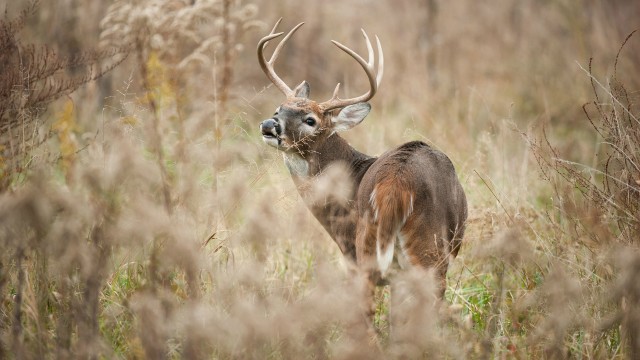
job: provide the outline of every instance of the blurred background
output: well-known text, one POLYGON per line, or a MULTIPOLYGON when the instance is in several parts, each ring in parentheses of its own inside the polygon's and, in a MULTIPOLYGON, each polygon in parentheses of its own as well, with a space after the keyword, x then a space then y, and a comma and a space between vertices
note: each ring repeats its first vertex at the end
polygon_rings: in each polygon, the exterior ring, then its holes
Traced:
MULTIPOLYGON (((255 45, 269 30, 279 17, 283 17, 282 32, 301 22, 306 24, 285 49, 275 68, 291 87, 305 79, 312 85, 312 98, 320 100, 327 98, 337 82, 341 82, 345 94, 361 93, 366 86, 366 78, 356 63, 333 46, 329 40, 335 39, 361 52, 365 51, 360 29, 380 36, 386 56, 385 77, 380 94, 372 101, 375 109, 368 123, 385 123, 384 132, 372 129, 381 133, 370 151, 378 153, 406 129, 405 120, 429 130, 434 127, 445 134, 429 135, 431 141, 444 144, 448 134, 465 134, 465 140, 478 138, 485 132, 495 132, 496 124, 507 119, 523 129, 547 122, 565 136, 561 146, 578 157, 586 151, 574 141, 590 135, 581 132, 584 123, 581 105, 591 100, 591 87, 586 69, 593 57, 593 73, 611 77, 615 56, 622 41, 637 27, 638 3, 633 1, 498 1, 489 5, 472 2, 416 1, 335 1, 316 2, 284 1, 223 2, 203 7, 199 14, 189 13, 190 1, 131 2, 124 6, 109 1, 96 3, 67 0, 59 2, 41 2, 19 35, 23 42, 49 46, 64 58, 103 46, 127 46, 136 41, 149 53, 159 56, 176 82, 185 104, 198 111, 217 95, 230 109, 223 120, 229 121, 240 113, 247 114, 242 126, 252 130, 281 98, 256 65, 255 45), (228 9, 231 25, 226 33, 222 27, 223 5, 228 9)), ((83 100, 75 102, 78 111, 98 112, 129 78, 134 91, 141 87, 140 74, 136 69, 137 56, 129 56, 122 65, 76 95, 83 100)), ((637 88, 638 44, 631 41, 618 63, 620 77, 625 77, 630 88, 637 88)), ((29 1, 2 1, 0 5, 10 15, 19 13, 29 1)), ((473 141, 463 141, 448 151, 461 151, 467 158, 473 151, 473 141)))
MULTIPOLYGON (((639 6, 635 1, 517 1, 500 0, 489 5, 474 2, 414 1, 379 1, 367 0, 310 2, 257 0, 252 2, 227 1, 235 25, 228 36, 232 54, 223 54, 221 44, 207 48, 203 55, 217 62, 217 66, 201 66, 188 76, 199 79, 183 89, 188 97, 213 96, 213 70, 222 70, 225 56, 231 56, 233 62, 230 95, 236 107, 249 100, 258 104, 278 102, 273 89, 263 91, 268 82, 256 64, 255 47, 257 40, 266 34, 279 17, 283 17, 282 32, 301 22, 306 24, 287 46, 277 65, 278 72, 290 85, 305 80, 311 83, 314 99, 328 98, 336 82, 342 82, 346 93, 353 94, 366 87, 366 80, 357 64, 334 47, 329 40, 337 40, 362 52, 366 51, 360 28, 381 38, 386 57, 384 85, 374 102, 380 113, 393 109, 405 112, 427 123, 448 123, 455 119, 470 118, 468 131, 473 133, 486 128, 489 112, 501 117, 511 117, 523 125, 541 120, 559 124, 582 123, 580 106, 590 100, 590 85, 581 66, 587 68, 590 57, 594 59, 594 71, 604 76, 611 75, 614 58, 622 41, 636 28, 639 6), (433 109, 459 101, 460 113, 433 120, 433 109)), ((74 0, 41 2, 35 15, 31 16, 20 35, 24 42, 49 45, 61 56, 71 56, 101 45, 121 45, 137 36, 134 21, 143 21, 144 2, 133 0, 129 14, 118 14, 118 6, 109 1, 96 3, 74 0), (129 36, 115 37, 111 27, 131 27, 129 36)), ((165 23, 147 31, 156 39, 148 44, 153 50, 178 37, 168 26, 190 27, 196 37, 174 49, 158 51, 175 62, 187 57, 200 43, 221 37, 219 25, 210 20, 223 9, 210 8, 183 21, 196 20, 190 26, 165 23)), ((123 80, 130 76, 136 59, 132 56, 102 81, 95 101, 103 102, 123 80)), ((181 16, 192 4, 188 1, 156 1, 149 4, 157 13, 146 21, 160 21, 181 16)), ((638 63, 637 43, 631 41, 619 62, 620 72, 635 83, 638 63)), ((10 16, 23 10, 28 1, 1 1, 0 5, 10 16)))
POLYGON ((52 1, 0 0, 4 16, 0 38, 0 140, 2 255, 0 259, 0 357, 81 356, 171 358, 297 357, 311 347, 316 357, 533 357, 633 358, 640 353, 640 291, 625 281, 638 277, 639 128, 637 102, 640 79, 640 41, 634 31, 640 27, 640 2, 633 0, 497 0, 493 1, 395 0, 306 1, 284 0, 208 0, 52 1), (381 39, 385 61, 384 77, 367 120, 343 136, 357 149, 373 156, 409 140, 423 140, 451 157, 469 199, 470 217, 464 248, 450 269, 447 295, 435 321, 429 314, 418 315, 393 335, 388 332, 388 312, 416 311, 413 303, 430 304, 428 286, 413 276, 403 279, 407 301, 392 305, 388 288, 379 291, 376 324, 382 331, 383 349, 366 347, 364 331, 355 325, 357 300, 336 247, 303 205, 277 152, 263 143, 257 127, 284 99, 258 67, 255 46, 281 16, 280 32, 306 22, 283 49, 275 69, 290 87, 308 80, 313 100, 324 101, 340 81, 343 97, 363 93, 369 85, 359 65, 329 42, 335 39, 362 54, 367 53, 360 29, 381 39))

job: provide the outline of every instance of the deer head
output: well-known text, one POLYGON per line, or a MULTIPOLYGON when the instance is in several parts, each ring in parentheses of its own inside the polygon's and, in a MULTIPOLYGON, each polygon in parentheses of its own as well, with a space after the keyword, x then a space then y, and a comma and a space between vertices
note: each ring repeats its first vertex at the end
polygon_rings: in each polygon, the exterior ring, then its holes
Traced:
POLYGON ((360 96, 348 99, 339 99, 340 82, 336 87, 330 100, 320 103, 310 99, 310 86, 305 80, 292 91, 274 70, 274 64, 283 46, 289 39, 304 23, 300 23, 291 30, 276 47, 269 61, 264 57, 264 49, 269 41, 282 36, 283 32, 275 32, 282 19, 280 19, 268 35, 259 41, 257 49, 258 58, 262 69, 275 86, 285 95, 286 99, 277 109, 271 118, 263 121, 260 126, 264 142, 285 152, 299 155, 303 157, 312 152, 317 144, 335 132, 349 129, 360 123, 367 115, 372 107, 366 102, 374 96, 380 84, 383 73, 383 54, 379 39, 376 35, 377 48, 379 59, 377 73, 374 67, 374 51, 366 32, 362 30, 368 51, 368 62, 352 50, 338 42, 331 40, 334 44, 352 57, 362 66, 369 80, 370 88, 368 92, 360 96))

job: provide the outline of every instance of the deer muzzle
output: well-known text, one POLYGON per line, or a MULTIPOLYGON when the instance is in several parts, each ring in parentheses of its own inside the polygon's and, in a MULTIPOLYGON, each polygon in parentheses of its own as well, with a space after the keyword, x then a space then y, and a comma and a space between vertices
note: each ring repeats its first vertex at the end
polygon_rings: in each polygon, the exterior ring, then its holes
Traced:
POLYGON ((278 146, 281 141, 280 134, 281 136, 282 130, 280 123, 275 119, 268 119, 263 121, 260 125, 260 129, 263 137, 263 140, 269 144, 276 141, 278 146))

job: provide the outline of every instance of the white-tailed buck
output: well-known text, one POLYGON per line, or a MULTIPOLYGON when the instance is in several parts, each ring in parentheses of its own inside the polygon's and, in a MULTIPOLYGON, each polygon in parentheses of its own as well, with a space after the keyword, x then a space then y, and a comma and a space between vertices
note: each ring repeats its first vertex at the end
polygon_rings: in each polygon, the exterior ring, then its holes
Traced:
POLYGON ((364 120, 371 107, 367 102, 376 94, 383 75, 383 52, 377 36, 378 67, 374 66, 374 51, 369 39, 363 29, 368 51, 368 61, 347 47, 335 41, 333 43, 352 57, 362 66, 368 78, 370 89, 363 95, 348 99, 338 98, 339 83, 330 99, 321 103, 309 99, 310 87, 305 80, 292 91, 274 71, 274 64, 284 44, 303 23, 298 24, 278 44, 269 60, 262 54, 268 42, 284 34, 276 31, 280 19, 270 33, 259 41, 257 51, 259 62, 266 75, 287 98, 271 117, 260 124, 263 141, 283 152, 285 161, 300 194, 313 214, 337 244, 344 255, 367 274, 371 288, 386 281, 393 269, 415 267, 434 269, 444 292, 445 277, 450 257, 456 257, 461 244, 467 215, 466 198, 451 161, 445 154, 420 141, 406 143, 375 158, 359 152, 338 135, 339 131, 350 129, 364 120), (352 191, 347 201, 327 199, 320 201, 307 191, 309 182, 318 176, 330 166, 339 162, 346 167, 352 191))

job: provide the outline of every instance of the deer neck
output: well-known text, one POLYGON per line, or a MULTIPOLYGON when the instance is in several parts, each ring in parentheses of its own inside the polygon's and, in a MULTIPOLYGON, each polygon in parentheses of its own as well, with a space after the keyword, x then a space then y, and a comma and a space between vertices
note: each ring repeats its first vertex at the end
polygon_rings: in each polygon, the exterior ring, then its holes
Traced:
POLYGON ((366 170, 375 159, 354 149, 347 141, 340 137, 337 133, 333 133, 326 138, 318 147, 310 151, 308 156, 304 158, 296 154, 289 154, 285 153, 284 158, 285 162, 296 185, 302 185, 306 182, 318 176, 329 166, 339 162, 346 166, 350 173, 350 177, 355 181, 354 185, 358 185, 366 170))
POLYGON ((356 150, 337 134, 333 133, 324 141, 308 156, 304 159, 297 155, 285 154, 285 162, 291 174, 298 191, 309 209, 338 245, 344 255, 355 260, 355 232, 357 217, 355 206, 355 198, 360 183, 367 170, 376 158, 371 157, 356 150), (314 180, 328 167, 339 162, 346 168, 351 185, 351 192, 347 200, 343 199, 339 200, 330 196, 324 197, 320 200, 312 193, 314 180))

